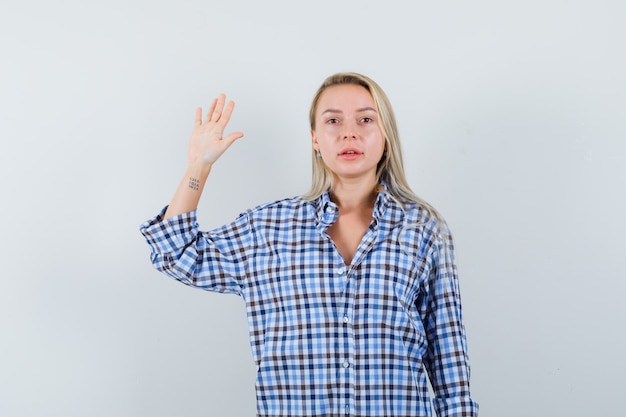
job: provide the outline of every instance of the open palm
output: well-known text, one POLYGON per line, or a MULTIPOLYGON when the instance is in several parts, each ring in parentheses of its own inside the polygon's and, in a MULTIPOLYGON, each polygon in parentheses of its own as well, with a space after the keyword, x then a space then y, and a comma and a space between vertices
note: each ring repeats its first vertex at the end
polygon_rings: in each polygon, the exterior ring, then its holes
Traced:
POLYGON ((226 97, 222 93, 218 98, 214 99, 207 113, 204 122, 202 119, 202 108, 196 108, 195 120, 188 149, 188 157, 190 163, 208 164, 212 165, 235 141, 243 136, 243 132, 232 132, 224 137, 224 132, 232 114, 234 107, 234 101, 229 101, 226 105, 226 97))

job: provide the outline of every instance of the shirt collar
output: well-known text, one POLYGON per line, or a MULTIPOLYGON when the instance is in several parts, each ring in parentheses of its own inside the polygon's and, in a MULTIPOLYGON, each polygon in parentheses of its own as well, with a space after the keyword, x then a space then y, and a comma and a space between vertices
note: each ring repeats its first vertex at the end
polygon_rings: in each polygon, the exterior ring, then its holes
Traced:
MULTIPOLYGON (((339 212, 339 208, 335 203, 331 201, 329 191, 325 191, 322 195, 315 200, 316 217, 317 223, 322 229, 326 229, 332 225, 337 219, 339 212)), ((373 212, 373 218, 378 223, 382 218, 391 201, 393 201, 387 193, 387 185, 383 181, 378 187, 378 192, 373 212)))

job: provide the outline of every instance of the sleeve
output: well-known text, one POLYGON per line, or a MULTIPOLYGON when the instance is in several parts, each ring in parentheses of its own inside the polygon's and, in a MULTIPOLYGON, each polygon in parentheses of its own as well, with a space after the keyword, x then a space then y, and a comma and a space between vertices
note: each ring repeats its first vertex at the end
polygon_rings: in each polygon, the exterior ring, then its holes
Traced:
POLYGON ((478 417, 478 404, 470 397, 470 372, 465 331, 463 322, 458 278, 452 238, 444 223, 443 229, 432 248, 432 267, 428 285, 430 294, 428 304, 426 330, 428 341, 428 348, 426 353, 425 362, 434 392, 434 405, 439 417, 478 417))
POLYGON ((187 285, 205 290, 242 295, 247 261, 251 252, 250 248, 253 237, 248 215, 244 213, 231 223, 209 232, 200 232, 195 211, 186 213, 167 219, 163 219, 167 206, 158 215, 142 224, 140 230, 151 250, 150 259, 156 269, 187 285))

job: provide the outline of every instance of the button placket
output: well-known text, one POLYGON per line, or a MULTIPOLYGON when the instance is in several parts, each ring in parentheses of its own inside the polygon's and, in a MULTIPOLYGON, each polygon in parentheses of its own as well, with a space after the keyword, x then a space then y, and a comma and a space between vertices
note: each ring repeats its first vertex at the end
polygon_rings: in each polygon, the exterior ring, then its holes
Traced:
POLYGON ((344 355, 339 364, 342 371, 342 379, 346 385, 343 388, 346 400, 345 407, 345 416, 354 414, 355 389, 354 391, 356 377, 354 364, 355 352, 355 343, 352 322, 352 318, 356 293, 356 281, 350 278, 354 272, 351 266, 342 265, 341 270, 341 277, 345 279, 345 285, 342 299, 343 303, 343 311, 337 316, 338 324, 342 327, 341 338, 344 347, 342 350, 344 355))

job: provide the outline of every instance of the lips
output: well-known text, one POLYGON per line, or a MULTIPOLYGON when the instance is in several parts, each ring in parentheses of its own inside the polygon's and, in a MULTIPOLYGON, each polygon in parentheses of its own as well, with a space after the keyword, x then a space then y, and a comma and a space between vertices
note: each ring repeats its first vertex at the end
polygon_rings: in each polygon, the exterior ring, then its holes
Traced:
POLYGON ((363 154, 363 152, 356 148, 355 148, 349 147, 351 148, 345 148, 340 151, 337 157, 344 161, 352 161, 359 160, 363 154))
POLYGON ((354 148, 343 148, 339 153, 339 155, 344 155, 348 156, 355 155, 359 155, 363 153, 358 149, 354 148))

